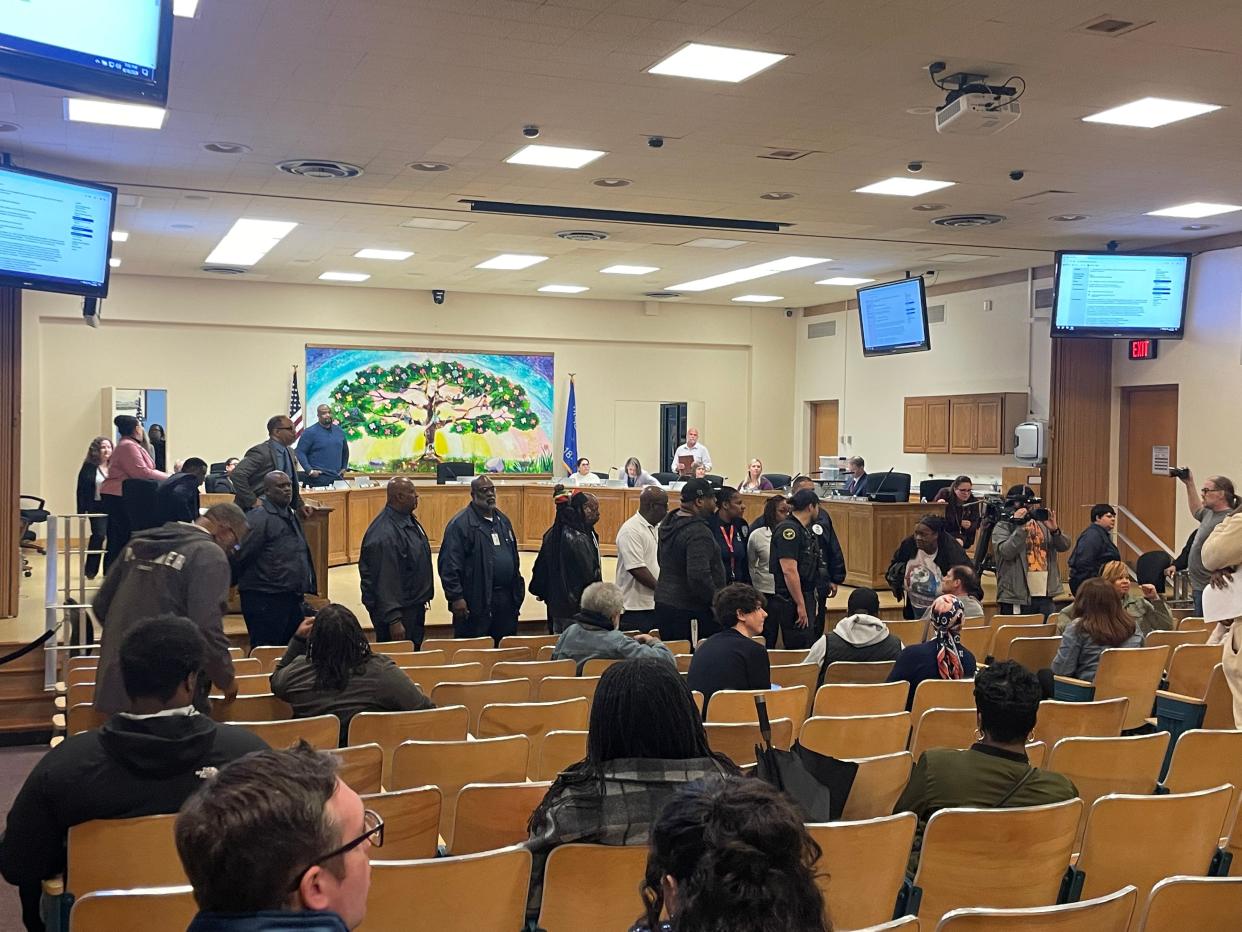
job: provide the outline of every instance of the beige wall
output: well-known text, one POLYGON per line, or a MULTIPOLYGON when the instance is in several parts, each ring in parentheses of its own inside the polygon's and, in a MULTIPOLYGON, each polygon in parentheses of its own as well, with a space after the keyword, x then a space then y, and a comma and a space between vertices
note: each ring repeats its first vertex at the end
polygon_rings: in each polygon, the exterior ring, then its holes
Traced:
POLYGON ((794 321, 786 318, 783 309, 670 305, 452 293, 444 306, 433 305, 427 292, 129 276, 114 277, 112 295, 103 305, 104 325, 95 331, 82 323, 79 299, 31 292, 24 297, 22 488, 47 496, 53 512, 72 510, 75 475, 89 441, 100 429, 100 392, 105 385, 169 389, 169 458, 197 455, 211 462, 239 454, 263 437, 266 418, 287 410, 290 367, 302 361, 306 343, 554 352, 556 359, 554 442, 560 450, 569 372, 576 372, 579 448, 601 470, 640 450, 646 469, 657 468, 659 401, 689 401, 718 470, 735 477, 743 475, 747 458, 758 453, 776 470, 791 459, 794 438, 785 416, 793 390, 794 321), (653 412, 647 428, 641 428, 643 408, 653 412))

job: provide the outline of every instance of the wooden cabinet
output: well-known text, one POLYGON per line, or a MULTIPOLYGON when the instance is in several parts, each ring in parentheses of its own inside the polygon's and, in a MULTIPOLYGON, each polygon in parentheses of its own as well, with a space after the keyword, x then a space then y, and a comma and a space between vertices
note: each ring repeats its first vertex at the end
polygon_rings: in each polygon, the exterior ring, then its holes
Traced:
POLYGON ((1014 428, 1026 418, 1028 411, 1028 397, 1026 393, 993 393, 953 396, 908 397, 904 399, 904 453, 1001 454, 1012 453, 1014 428))
POLYGON ((904 401, 904 434, 903 451, 907 453, 926 452, 928 423, 927 418, 927 407, 925 398, 914 398, 906 397, 904 401))
POLYGON ((950 400, 943 396, 909 397, 904 399, 904 434, 903 451, 909 453, 949 453, 950 400))
POLYGON ((940 397, 926 398, 927 406, 927 434, 926 453, 947 453, 950 449, 950 402, 948 398, 940 397))
POLYGON ((951 398, 950 403, 950 445, 949 452, 967 454, 976 452, 979 417, 979 401, 969 396, 951 398))

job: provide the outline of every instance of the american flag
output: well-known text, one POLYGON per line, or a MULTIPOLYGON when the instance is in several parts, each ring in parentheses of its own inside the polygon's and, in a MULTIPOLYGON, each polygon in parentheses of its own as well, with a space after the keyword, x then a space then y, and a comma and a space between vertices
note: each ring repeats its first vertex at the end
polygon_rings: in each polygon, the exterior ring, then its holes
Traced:
POLYGON ((303 414, 302 403, 298 384, 297 365, 293 365, 289 407, 289 416, 292 421, 296 435, 300 437, 303 430, 303 414))

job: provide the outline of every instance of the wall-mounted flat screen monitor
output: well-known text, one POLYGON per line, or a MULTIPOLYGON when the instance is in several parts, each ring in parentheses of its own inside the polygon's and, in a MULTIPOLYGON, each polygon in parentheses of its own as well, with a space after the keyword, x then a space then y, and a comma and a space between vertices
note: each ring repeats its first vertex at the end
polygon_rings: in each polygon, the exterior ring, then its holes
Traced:
POLYGON ((1065 337, 1179 339, 1183 336, 1191 259, 1189 253, 1129 254, 1083 251, 1060 251, 1055 256, 1055 289, 1051 332, 1053 336, 1065 337))
POLYGON ((0 0, 0 75, 110 99, 165 105, 168 93, 173 24, 172 0, 0 0))
POLYGON ((52 175, 0 166, 0 285, 43 291, 51 291, 101 298, 108 296, 109 262, 117 193, 115 188, 52 175))
POLYGON ((930 350, 930 341, 924 285, 922 277, 914 277, 893 282, 860 288, 857 292, 864 357, 930 350))

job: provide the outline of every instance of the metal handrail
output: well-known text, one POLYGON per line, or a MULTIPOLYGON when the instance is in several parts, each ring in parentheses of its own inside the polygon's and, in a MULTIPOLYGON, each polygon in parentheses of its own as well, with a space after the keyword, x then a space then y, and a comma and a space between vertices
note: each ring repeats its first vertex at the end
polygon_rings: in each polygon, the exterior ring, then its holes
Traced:
POLYGON ((46 543, 48 555, 45 565, 45 631, 59 631, 44 644, 44 690, 53 691, 61 677, 58 668, 66 652, 98 649, 98 644, 86 642, 86 624, 78 624, 78 641, 74 642, 69 612, 79 612, 90 625, 99 625, 86 596, 101 587, 87 584, 86 561, 92 555, 102 556, 103 552, 82 546, 68 546, 75 529, 78 542, 89 539, 90 519, 106 515, 92 513, 49 516, 46 543), (63 536, 65 543, 63 551, 58 544, 63 536), (63 552, 63 568, 58 558, 63 552))
MULTIPOLYGON (((1131 521, 1138 528, 1146 534, 1149 539, 1172 558, 1176 559, 1177 553, 1161 539, 1127 507, 1123 505, 1117 505, 1116 510, 1131 521)), ((1118 531, 1118 537, 1129 546, 1137 553, 1145 552, 1118 531)))

